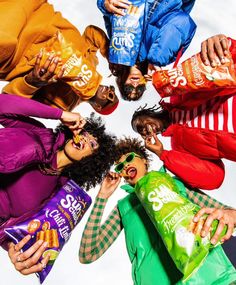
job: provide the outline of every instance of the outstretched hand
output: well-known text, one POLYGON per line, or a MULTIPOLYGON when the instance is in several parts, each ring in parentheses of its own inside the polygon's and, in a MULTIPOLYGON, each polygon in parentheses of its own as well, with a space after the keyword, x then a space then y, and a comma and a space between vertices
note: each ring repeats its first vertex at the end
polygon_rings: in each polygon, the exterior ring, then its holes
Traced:
POLYGON ((60 58, 52 54, 48 56, 48 57, 44 63, 42 63, 42 59, 43 55, 41 51, 37 56, 33 70, 29 72, 30 73, 26 75, 25 79, 27 83, 31 85, 39 88, 48 85, 52 83, 56 83, 58 79, 62 77, 64 72, 64 68, 63 67, 59 70, 58 74, 55 74, 56 69, 61 61, 60 58))
POLYGON ((220 34, 209 38, 206 40, 202 42, 201 47, 201 53, 200 53, 202 60, 205 65, 212 65, 210 66, 215 67, 218 65, 223 64, 227 61, 225 61, 225 57, 230 54, 229 49, 229 42, 226 36, 222 34, 220 34))
POLYGON ((113 193, 117 188, 121 180, 121 178, 119 174, 114 172, 109 172, 105 177, 102 183, 101 187, 99 191, 98 196, 100 198, 108 199, 113 193))
POLYGON ((107 11, 111 13, 116 14, 123 16, 125 15, 124 9, 128 9, 131 3, 127 0, 105 0, 104 3, 104 5, 107 11))
POLYGON ((212 224, 215 219, 219 221, 216 231, 214 235, 211 239, 211 244, 216 244, 219 240, 221 234, 223 230, 225 225, 227 225, 227 231, 225 235, 221 238, 222 243, 223 242, 229 239, 231 236, 233 232, 236 225, 236 210, 232 209, 226 209, 206 208, 202 208, 195 216, 193 220, 194 222, 198 222, 203 215, 208 214, 208 216, 205 221, 201 231, 201 236, 204 237, 208 235, 210 233, 212 224))
POLYGON ((145 137, 145 147, 149 150, 154 153, 159 157, 160 157, 164 149, 163 146, 162 142, 158 139, 157 135, 153 132, 151 132, 153 133, 145 137))
POLYGON ((28 249, 24 252, 21 252, 21 250, 26 243, 30 240, 31 236, 29 235, 25 237, 20 241, 20 242, 15 245, 13 242, 9 243, 9 248, 8 253, 9 257, 15 268, 19 272, 24 275, 28 275, 34 273, 42 271, 46 266, 50 258, 50 254, 48 254, 39 262, 40 258, 42 257, 43 253, 47 247, 47 242, 42 242, 44 241, 40 240, 36 242, 28 249))

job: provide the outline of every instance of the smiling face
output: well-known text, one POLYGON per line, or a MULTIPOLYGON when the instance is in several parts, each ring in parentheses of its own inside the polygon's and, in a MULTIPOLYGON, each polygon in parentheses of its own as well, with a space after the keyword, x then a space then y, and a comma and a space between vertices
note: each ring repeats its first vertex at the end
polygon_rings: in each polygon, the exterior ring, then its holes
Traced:
POLYGON ((120 165, 124 167, 122 168, 121 166, 120 169, 121 169, 119 173, 123 176, 127 183, 132 184, 130 185, 135 185, 137 181, 145 175, 147 171, 147 161, 136 154, 131 157, 133 153, 129 153, 122 155, 117 163, 117 165, 122 164, 120 165))
POLYGON ((130 72, 126 81, 125 80, 125 84, 130 84, 134 87, 136 87, 141 84, 144 84, 145 83, 145 79, 140 70, 135 66, 134 66, 130 68, 130 72))
POLYGON ((124 95, 127 99, 128 100, 138 100, 143 94, 146 88, 145 85, 146 85, 146 81, 140 70, 135 66, 133 66, 132 68, 131 66, 130 72, 127 79, 124 84, 124 95))
POLYGON ((64 149, 64 152, 68 158, 72 161, 78 161, 85 157, 92 155, 99 147, 99 145, 96 140, 92 135, 85 131, 80 134, 79 135, 79 140, 77 136, 67 142, 64 149))
POLYGON ((156 118, 155 118, 148 116, 144 115, 136 118, 132 123, 132 127, 134 131, 139 133, 142 137, 145 137, 153 132, 157 134, 162 132, 164 129, 164 125, 162 121, 156 118))

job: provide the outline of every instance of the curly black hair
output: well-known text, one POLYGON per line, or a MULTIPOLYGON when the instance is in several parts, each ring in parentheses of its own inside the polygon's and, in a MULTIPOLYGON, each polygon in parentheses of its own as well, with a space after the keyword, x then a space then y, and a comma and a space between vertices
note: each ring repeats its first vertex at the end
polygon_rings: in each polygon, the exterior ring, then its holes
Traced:
POLYGON ((142 141, 136 138, 124 137, 124 139, 121 139, 117 142, 116 147, 115 154, 116 152, 116 157, 115 161, 118 161, 122 155, 132 152, 134 152, 140 156, 142 158, 146 159, 148 163, 151 160, 146 148, 144 146, 142 141))
MULTIPOLYGON (((99 145, 99 148, 91 155, 83 158, 79 161, 74 162, 63 169, 61 175, 68 177, 72 179, 79 185, 88 191, 91 188, 102 182, 103 178, 113 164, 116 158, 115 151, 116 137, 112 135, 105 132, 105 125, 100 117, 96 116, 93 112, 88 119, 86 117, 86 123, 83 129, 96 138, 99 145)), ((73 135, 69 128, 63 125, 57 126, 56 132, 63 132, 65 135, 65 145, 67 141, 73 137, 73 135)), ((64 145, 60 148, 63 149, 64 145)))
POLYGON ((160 106, 155 105, 149 108, 147 108, 147 104, 146 104, 142 107, 140 106, 133 114, 131 121, 132 128, 134 129, 133 124, 138 117, 146 116, 158 119, 162 121, 170 122, 169 112, 160 106))

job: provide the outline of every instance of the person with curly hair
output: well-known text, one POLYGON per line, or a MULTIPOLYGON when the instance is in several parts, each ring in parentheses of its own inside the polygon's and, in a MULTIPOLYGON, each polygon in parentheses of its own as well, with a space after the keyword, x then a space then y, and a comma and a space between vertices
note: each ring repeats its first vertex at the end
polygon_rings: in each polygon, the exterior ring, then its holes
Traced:
MULTIPOLYGON (((214 257, 221 251, 222 256, 232 251, 232 247, 224 252, 220 247, 213 250, 200 269, 192 275, 188 282, 183 282, 181 273, 176 268, 155 228, 134 192, 134 187, 138 180, 147 174, 150 157, 149 156, 146 149, 138 139, 125 138, 125 139, 118 141, 116 149, 117 155, 117 160, 115 170, 117 173, 110 172, 104 179, 98 194, 84 230, 80 246, 79 254, 80 262, 85 264, 93 262, 103 255, 116 239, 124 228, 125 234, 126 246, 130 260, 132 264, 132 276, 134 284, 150 285, 151 284, 199 284, 199 280, 203 280, 207 277, 207 284, 212 284, 217 280, 218 284, 223 284, 227 280, 228 284, 236 279, 236 271, 230 262, 223 258, 219 261, 222 270, 221 273, 215 271, 215 267, 219 259, 214 257), (121 187, 129 193, 126 197, 120 200, 103 224, 101 225, 104 210, 109 198, 117 188, 120 182, 122 176, 128 184, 121 187)), ((226 240, 230 238, 233 226, 236 220, 236 211, 223 205, 214 199, 195 189, 190 190, 184 186, 186 197, 191 201, 201 206, 201 209, 196 216, 196 223, 203 213, 207 212, 209 216, 202 230, 202 236, 207 235, 209 231, 216 214, 221 215, 220 223, 227 224, 229 229, 223 238, 226 240)), ((217 241, 222 230, 220 225, 211 241, 214 245, 217 241)))
MULTIPOLYGON (((96 117, 92 115, 86 121, 77 113, 67 112, 60 109, 51 107, 41 103, 14 95, 0 94, 0 122, 4 128, 0 128, 0 244, 4 249, 8 250, 9 246, 9 240, 4 232, 4 228, 11 226, 23 221, 37 212, 48 199, 70 179, 72 179, 86 190, 94 187, 102 181, 103 177, 113 163, 115 158, 113 154, 113 150, 115 146, 115 137, 105 132, 105 126, 100 117, 96 117), (57 120, 60 119, 63 124, 57 128, 56 132, 49 128, 47 128, 40 122, 30 117, 32 116, 40 118, 57 120)), ((34 247, 35 252, 31 252, 32 256, 29 256, 28 269, 27 274, 43 269, 39 263, 35 269, 32 263, 36 261, 31 257, 35 255, 40 257, 37 252, 38 247, 34 247)), ((42 254, 43 248, 39 249, 42 254)))
MULTIPOLYGON (((212 88, 211 90, 188 92, 185 94, 175 94, 174 90, 170 97, 169 103, 162 101, 159 108, 155 106, 151 108, 143 107, 134 112, 131 122, 132 127, 134 131, 139 133, 145 140, 147 148, 158 156, 160 159, 169 170, 190 186, 208 190, 219 188, 224 180, 225 174, 224 164, 222 158, 236 162, 236 119, 235 115, 236 101, 236 90, 235 86, 222 86, 219 88, 212 88), (156 134, 171 138, 171 150, 164 149, 163 145, 156 134)), ((221 64, 223 69, 228 56, 236 63, 236 41, 226 37, 223 33, 209 38, 201 43, 201 61, 206 65, 214 67, 221 64)))

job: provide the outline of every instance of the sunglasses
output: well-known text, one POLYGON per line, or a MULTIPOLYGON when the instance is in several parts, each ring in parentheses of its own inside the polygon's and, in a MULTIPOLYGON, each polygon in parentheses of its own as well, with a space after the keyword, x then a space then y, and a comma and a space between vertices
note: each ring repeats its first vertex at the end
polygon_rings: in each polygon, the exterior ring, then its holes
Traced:
POLYGON ((131 152, 126 158, 123 162, 118 163, 115 168, 115 172, 120 173, 122 172, 126 164, 131 162, 133 161, 135 157, 140 157, 140 156, 133 152, 131 152))
POLYGON ((131 94, 134 93, 136 94, 135 99, 136 97, 136 100, 140 98, 143 94, 146 89, 146 85, 145 84, 141 84, 135 87, 133 85, 129 84, 125 84, 124 87, 124 95, 128 98, 126 99, 132 100, 131 94))
POLYGON ((92 138, 90 134, 87 131, 83 130, 79 133, 81 134, 77 134, 73 139, 74 143, 77 145, 78 145, 82 142, 81 141, 82 136, 86 137, 88 139, 89 143, 92 148, 92 149, 96 149, 98 148, 98 144, 96 140, 92 138))

